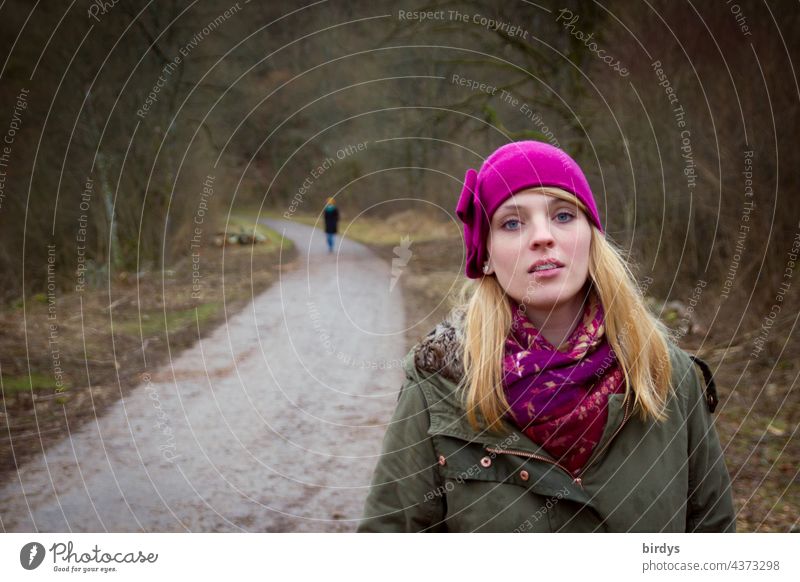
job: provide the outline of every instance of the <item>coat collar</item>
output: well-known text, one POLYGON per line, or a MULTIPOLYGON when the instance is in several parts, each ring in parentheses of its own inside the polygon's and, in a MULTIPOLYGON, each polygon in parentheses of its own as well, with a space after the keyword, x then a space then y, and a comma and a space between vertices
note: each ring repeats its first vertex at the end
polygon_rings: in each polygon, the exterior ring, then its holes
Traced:
MULTIPOLYGON (((410 351, 403 363, 407 376, 419 384, 426 397, 430 419, 429 435, 441 434, 488 446, 522 451, 540 456, 552 461, 552 456, 509 422, 504 422, 504 434, 497 434, 473 429, 467 418, 460 384, 464 378, 463 355, 463 343, 465 335, 465 310, 463 306, 458 306, 410 351)), ((606 429, 598 447, 609 438, 621 421, 624 413, 622 394, 610 396, 606 429)))
POLYGON ((463 307, 457 307, 410 351, 404 364, 408 377, 419 383, 426 397, 430 419, 429 434, 450 436, 488 446, 504 448, 512 448, 539 455, 551 460, 551 456, 510 423, 504 422, 504 435, 474 430, 467 419, 463 398, 463 390, 460 385, 464 378, 463 349, 465 326, 465 311, 463 307))

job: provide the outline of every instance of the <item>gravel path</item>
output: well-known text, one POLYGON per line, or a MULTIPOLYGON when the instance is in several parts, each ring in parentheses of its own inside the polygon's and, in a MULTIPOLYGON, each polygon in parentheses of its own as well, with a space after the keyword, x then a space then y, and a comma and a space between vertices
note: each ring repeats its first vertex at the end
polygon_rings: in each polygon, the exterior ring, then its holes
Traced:
POLYGON ((143 378, 144 382, 97 420, 89 423, 19 470, 19 479, 0 488, 0 524, 5 531, 80 532, 103 531, 353 531, 360 516, 369 481, 403 375, 398 361, 404 356, 404 320, 401 284, 390 290, 391 267, 361 244, 337 237, 337 253, 328 254, 322 232, 288 221, 264 220, 298 246, 298 263, 282 272, 281 280, 194 347, 173 356, 171 364, 143 378))

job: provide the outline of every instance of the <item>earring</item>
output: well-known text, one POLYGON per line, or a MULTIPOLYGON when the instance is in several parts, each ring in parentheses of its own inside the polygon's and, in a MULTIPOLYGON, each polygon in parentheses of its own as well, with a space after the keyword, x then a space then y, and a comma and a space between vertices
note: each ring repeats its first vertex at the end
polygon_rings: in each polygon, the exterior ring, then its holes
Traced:
POLYGON ((483 272, 485 275, 489 273, 489 266, 487 261, 483 266, 483 272))

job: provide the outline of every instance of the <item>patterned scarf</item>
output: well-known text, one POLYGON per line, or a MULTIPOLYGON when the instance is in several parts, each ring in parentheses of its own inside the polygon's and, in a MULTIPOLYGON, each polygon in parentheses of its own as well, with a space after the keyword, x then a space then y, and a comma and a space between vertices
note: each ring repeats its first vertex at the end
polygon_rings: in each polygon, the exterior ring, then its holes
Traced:
POLYGON ((584 309, 582 319, 567 341, 558 349, 545 339, 519 309, 514 309, 512 328, 505 345, 504 370, 504 388, 510 407, 510 419, 525 434, 574 474, 582 468, 601 439, 607 419, 608 394, 624 392, 624 376, 614 353, 605 337, 604 310, 596 294, 592 291, 584 309))

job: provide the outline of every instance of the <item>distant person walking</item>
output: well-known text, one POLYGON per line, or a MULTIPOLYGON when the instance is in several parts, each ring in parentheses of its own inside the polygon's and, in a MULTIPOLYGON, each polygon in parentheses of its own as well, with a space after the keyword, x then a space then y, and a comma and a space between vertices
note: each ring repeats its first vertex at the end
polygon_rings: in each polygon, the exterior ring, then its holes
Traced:
POLYGON ((329 197, 324 211, 325 219, 325 229, 329 253, 332 253, 334 248, 334 239, 337 229, 339 218, 339 213, 333 197, 329 197))

